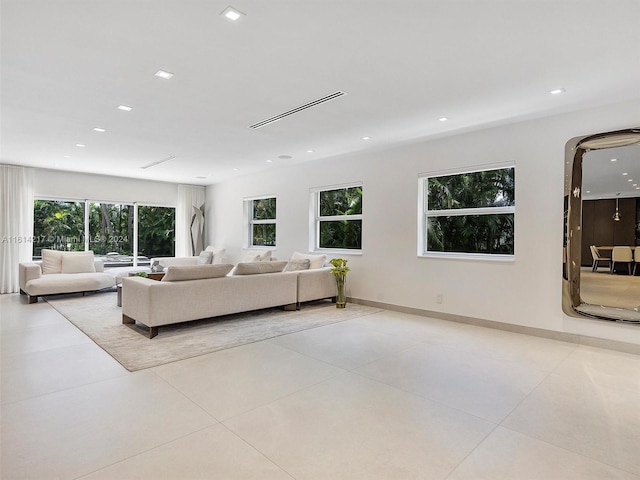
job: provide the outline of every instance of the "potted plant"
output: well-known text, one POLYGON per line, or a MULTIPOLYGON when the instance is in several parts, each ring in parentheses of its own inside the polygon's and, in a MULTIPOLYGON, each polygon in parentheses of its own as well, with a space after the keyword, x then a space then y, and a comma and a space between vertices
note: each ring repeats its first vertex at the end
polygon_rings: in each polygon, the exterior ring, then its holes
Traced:
POLYGON ((345 308, 346 304, 346 297, 345 286, 346 276, 350 269, 347 266, 347 260, 339 258, 335 258, 330 260, 330 264, 334 267, 330 270, 334 274, 336 281, 337 287, 336 308, 345 308))

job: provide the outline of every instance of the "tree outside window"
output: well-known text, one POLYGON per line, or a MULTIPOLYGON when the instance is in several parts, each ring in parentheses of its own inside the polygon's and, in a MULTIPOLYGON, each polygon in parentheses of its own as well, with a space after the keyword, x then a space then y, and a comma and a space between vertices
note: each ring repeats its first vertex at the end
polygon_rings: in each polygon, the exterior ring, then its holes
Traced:
POLYGON ((276 246, 276 197, 264 198, 251 200, 250 205, 251 215, 249 224, 250 238, 250 246, 276 246))
POLYGON ((515 245, 515 167, 497 169, 423 178, 424 212, 422 230, 422 254, 434 252, 513 256, 515 245))
POLYGON ((362 250, 362 208, 363 188, 361 184, 342 188, 318 191, 316 199, 317 203, 316 225, 317 243, 316 248, 325 249, 339 249, 362 250))

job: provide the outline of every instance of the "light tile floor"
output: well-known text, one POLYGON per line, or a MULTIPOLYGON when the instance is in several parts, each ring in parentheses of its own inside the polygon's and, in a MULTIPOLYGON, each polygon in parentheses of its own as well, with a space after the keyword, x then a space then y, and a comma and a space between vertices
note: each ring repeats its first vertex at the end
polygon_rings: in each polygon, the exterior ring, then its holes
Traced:
POLYGON ((640 479, 640 357, 632 355, 387 311, 130 374, 126 370, 44 302, 28 306, 18 295, 0 295, 2 383, 1 479, 15 479, 298 479, 370 479, 545 479, 640 479))

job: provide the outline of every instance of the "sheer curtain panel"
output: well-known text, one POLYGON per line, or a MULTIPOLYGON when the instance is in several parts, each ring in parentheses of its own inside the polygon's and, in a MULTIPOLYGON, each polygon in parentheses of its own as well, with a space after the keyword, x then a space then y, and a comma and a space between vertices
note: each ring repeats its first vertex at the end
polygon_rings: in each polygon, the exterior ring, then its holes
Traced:
POLYGON ((33 169, 29 168, 0 164, 0 293, 14 293, 19 291, 19 262, 31 261, 33 244, 33 215, 34 195, 33 188, 34 180, 33 169))
POLYGON ((194 213, 194 208, 199 209, 205 204, 205 187, 200 186, 178 185, 178 199, 176 211, 176 220, 175 229, 176 233, 175 252, 175 256, 184 256, 199 255, 200 251, 193 253, 191 243, 191 224, 194 213))

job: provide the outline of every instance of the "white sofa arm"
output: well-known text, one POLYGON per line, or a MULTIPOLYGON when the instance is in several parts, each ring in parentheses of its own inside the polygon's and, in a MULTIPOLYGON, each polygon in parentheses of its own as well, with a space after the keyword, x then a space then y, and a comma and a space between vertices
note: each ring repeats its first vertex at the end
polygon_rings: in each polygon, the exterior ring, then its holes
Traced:
POLYGON ((324 267, 319 269, 303 270, 297 272, 297 283, 298 303, 303 302, 328 298, 337 297, 337 287, 335 277, 331 271, 331 267, 324 267))
POLYGON ((42 275, 42 271, 40 263, 31 262, 19 263, 19 284, 21 292, 26 292, 26 285, 29 281, 40 278, 42 275))
POLYGON ((104 261, 101 259, 94 258, 94 264, 96 273, 97 272, 104 272, 104 261))

